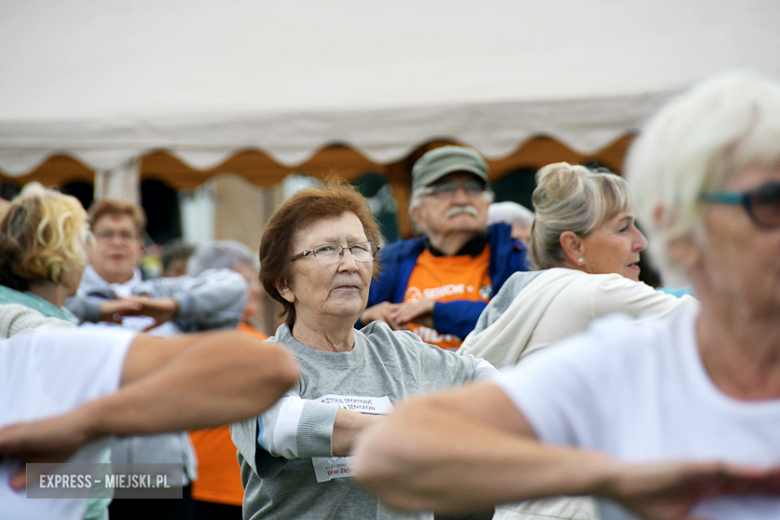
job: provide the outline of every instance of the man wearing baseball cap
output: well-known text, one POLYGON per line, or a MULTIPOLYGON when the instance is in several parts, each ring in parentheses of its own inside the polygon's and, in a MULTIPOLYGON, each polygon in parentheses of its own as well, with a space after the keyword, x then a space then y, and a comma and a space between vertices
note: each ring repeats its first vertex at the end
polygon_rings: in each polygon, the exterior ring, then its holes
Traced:
POLYGON ((445 146, 427 152, 415 163, 412 173, 412 194, 410 204, 410 217, 423 236, 396 242, 381 251, 380 260, 383 270, 378 280, 372 283, 367 309, 360 318, 363 325, 379 320, 387 323, 395 330, 411 330, 426 342, 448 349, 457 349, 465 336, 473 329, 482 310, 512 273, 529 269, 523 243, 511 238, 511 227, 503 222, 487 227, 488 208, 493 199, 487 164, 475 149, 458 146, 445 146))

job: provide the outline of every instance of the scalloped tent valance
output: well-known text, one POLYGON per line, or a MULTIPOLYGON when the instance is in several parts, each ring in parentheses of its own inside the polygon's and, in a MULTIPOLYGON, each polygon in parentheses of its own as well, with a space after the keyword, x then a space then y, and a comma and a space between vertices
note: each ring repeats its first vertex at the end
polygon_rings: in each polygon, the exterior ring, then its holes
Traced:
MULTIPOLYGON (((212 177, 225 173, 237 174, 259 187, 272 187, 290 173, 301 172, 323 179, 335 173, 350 181, 368 172, 382 173, 394 184, 399 184, 399 190, 410 183, 409 172, 414 161, 427 150, 443 144, 464 144, 448 140, 431 140, 418 147, 407 157, 392 163, 377 163, 365 157, 358 151, 346 145, 332 145, 319 150, 305 162, 294 166, 281 165, 263 152, 255 150, 245 150, 237 151, 225 161, 209 169, 199 170, 187 164, 175 155, 162 151, 153 151, 141 155, 137 169, 140 179, 157 179, 176 189, 193 189, 212 177)), ((552 138, 539 136, 530 139, 508 156, 498 159, 488 159, 491 179, 496 180, 519 168, 537 169, 553 160, 574 163, 597 163, 620 172, 622 159, 634 135, 626 135, 593 154, 582 154, 574 151, 552 138)), ((20 177, 12 177, 14 182, 20 184, 36 181, 46 185, 61 185, 76 181, 92 183, 97 172, 69 155, 55 155, 49 157, 30 172, 20 177)), ((10 178, 0 174, 0 180, 10 178)))
POLYGON ((389 164, 403 160, 432 138, 447 138, 472 145, 494 161, 509 157, 534 136, 550 136, 578 154, 593 154, 633 131, 669 97, 698 79, 728 68, 749 67, 780 76, 779 2, 774 0, 608 1, 585 3, 574 0, 527 1, 523 0, 398 0, 389 4, 354 0, 271 2, 246 0, 218 4, 206 0, 63 1, 6 1, 0 13, 0 173, 19 178, 67 155, 92 171, 110 170, 132 161, 176 161, 196 179, 228 164, 254 160, 243 175, 269 179, 310 161, 318 164, 347 156, 329 152, 331 143, 346 143, 365 164, 389 164))

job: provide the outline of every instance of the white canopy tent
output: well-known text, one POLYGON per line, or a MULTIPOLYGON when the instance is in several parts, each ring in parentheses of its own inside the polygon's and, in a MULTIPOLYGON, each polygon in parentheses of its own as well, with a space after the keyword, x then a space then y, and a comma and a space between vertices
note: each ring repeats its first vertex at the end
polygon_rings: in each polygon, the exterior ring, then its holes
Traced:
POLYGON ((448 137, 475 146, 489 158, 505 157, 533 135, 549 135, 580 152, 596 151, 636 128, 670 96, 698 79, 733 67, 749 67, 780 77, 780 3, 776 0, 601 0, 593 3, 576 0, 396 0, 388 3, 353 0, 235 0, 224 2, 201 0, 0 0, 0 173, 23 176, 52 155, 69 154, 97 172, 131 172, 140 156, 162 149, 197 169, 212 168, 240 150, 261 150, 283 165, 298 165, 329 143, 346 143, 374 162, 385 163, 403 158, 422 143, 436 137, 448 137))

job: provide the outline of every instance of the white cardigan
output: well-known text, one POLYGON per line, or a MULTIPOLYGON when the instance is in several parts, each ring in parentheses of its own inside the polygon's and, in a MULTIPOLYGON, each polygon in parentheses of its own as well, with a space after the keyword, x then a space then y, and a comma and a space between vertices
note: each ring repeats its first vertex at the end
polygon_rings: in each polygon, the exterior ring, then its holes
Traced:
POLYGON ((62 327, 71 328, 76 325, 62 319, 54 317, 48 317, 36 310, 21 304, 4 304, 0 306, 0 338, 9 338, 19 333, 29 329, 45 326, 54 327, 62 327))
POLYGON ((474 330, 464 341, 458 353, 484 359, 499 367, 517 363, 521 357, 575 333, 584 331, 593 320, 605 315, 618 312, 628 314, 636 318, 649 318, 664 315, 685 302, 695 302, 694 298, 687 296, 680 298, 658 291, 641 282, 635 282, 617 274, 590 275, 581 271, 563 268, 554 268, 535 273, 514 273, 483 312, 474 330))

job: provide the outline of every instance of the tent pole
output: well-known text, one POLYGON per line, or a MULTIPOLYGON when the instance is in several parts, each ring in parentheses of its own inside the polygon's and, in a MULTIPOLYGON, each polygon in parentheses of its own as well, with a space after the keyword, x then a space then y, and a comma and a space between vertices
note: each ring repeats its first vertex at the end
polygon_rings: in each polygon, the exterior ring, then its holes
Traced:
POLYGON ((135 157, 117 167, 109 170, 100 170, 96 171, 94 184, 95 188, 94 195, 94 199, 111 198, 133 202, 140 205, 140 162, 139 158, 135 157))

